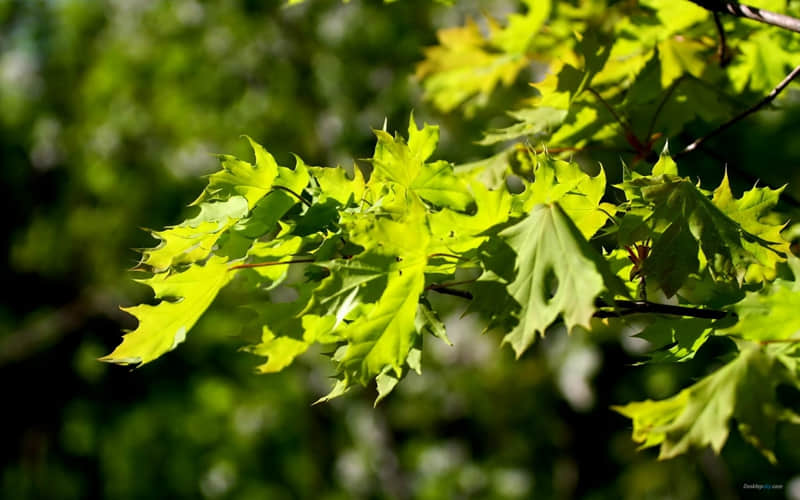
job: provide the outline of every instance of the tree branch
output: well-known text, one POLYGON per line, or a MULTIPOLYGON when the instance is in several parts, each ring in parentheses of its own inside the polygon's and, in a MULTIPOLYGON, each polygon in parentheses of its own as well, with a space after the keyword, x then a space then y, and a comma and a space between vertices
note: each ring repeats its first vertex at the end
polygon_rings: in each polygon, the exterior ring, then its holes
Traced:
POLYGON ((735 1, 715 0, 688 0, 693 3, 712 12, 721 12, 775 26, 799 33, 800 33, 800 19, 789 16, 750 6, 741 4, 735 1))
POLYGON ((797 66, 779 83, 771 90, 769 94, 760 101, 706 135, 695 140, 680 152, 675 155, 676 158, 689 153, 699 148, 705 142, 709 139, 721 133, 748 116, 754 113, 770 103, 787 87, 789 83, 797 77, 800 73, 800 66, 797 66))
POLYGON ((425 287, 425 291, 432 291, 443 294, 455 296, 469 300, 473 299, 473 295, 468 291, 453 289, 449 287, 475 282, 477 278, 474 279, 471 279, 459 281, 443 283, 435 283, 425 287))
POLYGON ((720 66, 724 68, 726 66, 730 63, 732 56, 728 48, 724 28, 719 17, 719 12, 713 12, 713 17, 719 38, 719 43, 717 53, 720 60, 720 66))
MULTIPOLYGON (((618 317, 636 314, 660 314, 689 317, 709 319, 720 319, 732 314, 726 311, 710 309, 704 309, 643 301, 615 300, 617 310, 599 310, 595 312, 594 316, 599 318, 614 317, 618 317)), ((601 301, 597 304, 601 307, 612 307, 601 301)))

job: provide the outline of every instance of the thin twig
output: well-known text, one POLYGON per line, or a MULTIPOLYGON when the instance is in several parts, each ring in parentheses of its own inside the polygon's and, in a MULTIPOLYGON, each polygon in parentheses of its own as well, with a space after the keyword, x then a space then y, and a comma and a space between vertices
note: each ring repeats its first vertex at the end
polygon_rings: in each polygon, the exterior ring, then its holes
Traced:
MULTIPOLYGON (((660 314, 708 319, 720 319, 732 314, 726 311, 710 309, 704 309, 642 301, 617 300, 614 305, 618 306, 616 310, 599 310, 595 312, 594 316, 599 318, 616 317, 638 314, 660 314)), ((612 307, 604 302, 599 302, 600 307, 612 307)))
POLYGON ((623 129, 627 133, 631 132, 629 126, 622 119, 613 108, 594 88, 590 87, 586 87, 586 90, 596 97, 612 115, 614 118, 623 129))
POLYGON ((768 95, 756 104, 737 115, 733 118, 708 134, 695 140, 680 152, 675 155, 676 158, 689 153, 699 148, 705 142, 709 139, 721 133, 748 116, 754 113, 770 103, 788 86, 788 84, 800 74, 800 66, 797 66, 777 85, 772 89, 768 95))
POLYGON ((724 12, 739 17, 745 18, 800 33, 800 19, 766 10, 738 3, 734 1, 716 0, 688 0, 693 3, 712 12, 724 12))
POLYGON ((270 267, 268 266, 284 265, 300 263, 308 263, 316 261, 312 258, 306 258, 304 259, 297 259, 286 261, 277 261, 257 263, 246 263, 233 266, 228 269, 229 271, 233 270, 249 268, 270 267))
POLYGON ((596 97, 611 114, 621 127, 624 133, 626 141, 634 148, 638 156, 645 157, 649 152, 648 147, 641 142, 633 131, 632 127, 621 118, 613 108, 596 90, 591 87, 586 87, 586 90, 596 97))
POLYGON ((685 80, 686 75, 682 75, 674 80, 663 96, 656 109, 651 120, 646 137, 647 139, 651 138, 658 118, 663 108, 666 104, 676 89, 679 84, 685 80))
POLYGON ((284 186, 276 185, 272 187, 272 190, 280 190, 285 191, 291 194, 310 208, 312 206, 311 202, 301 197, 302 196, 291 189, 284 186))
POLYGON ((713 17, 719 38, 719 43, 717 52, 720 60, 720 67, 726 67, 731 60, 731 55, 727 46, 724 28, 719 17, 719 12, 713 12, 713 17))
POLYGON ((475 282, 477 278, 443 283, 436 283, 426 286, 424 291, 433 291, 438 293, 456 296, 469 300, 470 300, 474 297, 470 292, 461 290, 455 290, 449 287, 475 282))
POLYGON ((477 278, 464 280, 451 282, 439 283, 434 283, 425 287, 425 290, 430 290, 437 291, 441 289, 446 289, 455 286, 463 284, 473 283, 473 282, 477 281, 477 278))
POLYGON ((445 288, 435 288, 430 290, 438 293, 455 296, 468 300, 473 300, 473 295, 469 291, 457 290, 445 288))

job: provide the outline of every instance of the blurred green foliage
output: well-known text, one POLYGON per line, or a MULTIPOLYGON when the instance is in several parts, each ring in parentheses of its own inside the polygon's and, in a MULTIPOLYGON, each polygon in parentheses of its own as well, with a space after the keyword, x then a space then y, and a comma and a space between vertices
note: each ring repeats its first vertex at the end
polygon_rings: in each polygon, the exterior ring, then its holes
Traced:
MULTIPOLYGON (((452 8, 421 0, 392 3, 312 1, 287 8, 279 1, 0 0, 0 193, 7 223, 0 245, 4 295, 0 308, 0 379, 5 390, 0 489, 4 498, 325 498, 736 498, 744 481, 786 484, 800 465, 796 435, 781 435, 777 469, 735 437, 719 459, 706 453, 658 463, 651 452, 636 453, 625 420, 607 408, 633 399, 666 397, 704 371, 713 354, 680 367, 632 367, 635 345, 617 338, 552 335, 515 363, 509 349, 498 349, 501 332, 480 333, 459 318, 464 305, 450 301, 449 334, 456 346, 434 345, 422 376, 411 375, 379 408, 372 409, 373 390, 310 407, 330 386, 319 352, 306 354, 301 365, 278 375, 254 376, 255 359, 236 352, 247 313, 237 307, 242 290, 229 289, 179 350, 135 373, 95 362, 119 341, 118 330, 135 326, 115 308, 147 299, 125 270, 139 259, 130 249, 154 244, 140 226, 159 228, 178 221, 203 183, 200 177, 216 168, 215 152, 249 155, 243 132, 269 147, 281 164, 291 164, 290 152, 298 152, 311 164, 345 164, 370 155, 374 140, 369 128, 402 128, 412 107, 422 120, 432 116, 412 75, 424 47, 435 43, 435 27, 455 24, 482 6, 499 16, 515 7, 514 2, 462 2, 452 8)), ((723 145, 739 186, 758 176, 775 187, 796 176, 797 142, 789 139, 798 114, 791 106, 787 112, 766 114, 723 145), (768 170, 753 156, 756 146, 773 154, 768 170)), ((525 87, 524 78, 470 118, 434 115, 444 128, 440 156, 464 162, 488 151, 474 144, 525 87)), ((716 158, 710 172, 720 172, 716 158)))

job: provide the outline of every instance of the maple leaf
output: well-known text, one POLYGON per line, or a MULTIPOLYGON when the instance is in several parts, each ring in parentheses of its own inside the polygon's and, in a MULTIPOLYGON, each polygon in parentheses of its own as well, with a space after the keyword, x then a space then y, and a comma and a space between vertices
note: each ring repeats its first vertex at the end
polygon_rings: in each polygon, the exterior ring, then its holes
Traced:
POLYGON ((254 151, 256 163, 254 165, 229 155, 219 155, 223 169, 208 176, 209 182, 208 186, 192 204, 193 205, 212 199, 220 199, 224 200, 236 195, 242 196, 247 200, 249 208, 253 207, 258 201, 272 189, 273 182, 278 174, 278 166, 273 156, 260 145, 247 136, 245 136, 254 151))
POLYGON ((475 214, 468 214, 451 210, 446 208, 429 214, 427 218, 431 234, 430 253, 451 253, 460 254, 479 247, 481 243, 487 239, 487 235, 482 234, 490 228, 507 221, 511 212, 512 198, 506 189, 489 190, 478 182, 473 181, 470 185, 475 201, 476 209, 475 214))
POLYGON ((506 29, 499 27, 496 22, 492 22, 489 37, 484 37, 476 23, 468 18, 464 26, 439 30, 437 34, 439 45, 425 49, 425 59, 417 65, 416 76, 423 81, 426 97, 441 111, 450 111, 461 105, 468 115, 477 107, 485 105, 494 89, 501 84, 507 86, 513 83, 519 73, 529 62, 525 54, 529 41, 539 30, 548 16, 551 1, 527 1, 529 12, 524 16, 514 16, 506 29))
POLYGON ((365 181, 362 172, 358 167, 354 165, 352 179, 348 178, 346 170, 343 168, 310 167, 309 169, 319 187, 318 196, 319 202, 323 203, 328 199, 333 199, 342 206, 346 206, 350 202, 358 202, 362 199, 365 189, 365 181))
POLYGON ((538 333, 544 334, 546 328, 562 315, 568 330, 578 325, 588 328, 590 320, 595 310, 594 300, 605 290, 619 291, 624 294, 624 288, 603 259, 588 243, 578 228, 557 203, 536 205, 524 219, 498 233, 516 253, 516 276, 507 286, 509 293, 521 306, 517 325, 504 337, 504 343, 510 343, 519 357, 533 341, 538 333))
POLYGON ((737 323, 719 333, 754 341, 783 340, 797 338, 800 333, 800 317, 797 313, 800 307, 800 284, 797 280, 800 275, 800 259, 791 255, 789 262, 795 277, 795 281, 787 281, 783 279, 775 280, 769 287, 765 287, 760 290, 747 292, 744 298, 730 307, 738 316, 737 323))
POLYGON ((298 198, 310 181, 309 169, 300 157, 295 156, 296 163, 294 169, 279 166, 271 190, 264 195, 251 210, 248 216, 237 223, 231 230, 243 237, 253 239, 257 238, 275 229, 278 222, 289 210, 300 202, 298 198))
POLYGON ((773 354, 753 346, 743 346, 738 356, 721 368, 671 398, 659 401, 646 400, 612 408, 633 420, 633 440, 642 443, 642 448, 660 445, 659 458, 663 459, 675 457, 692 449, 701 449, 709 446, 719 454, 728 437, 730 421, 735 419, 745 439, 756 447, 772 462, 776 461, 773 451, 778 420, 798 421, 798 416, 786 410, 782 410, 777 400, 776 389, 780 383, 787 383, 800 388, 800 380, 773 354))
POLYGON ((203 203, 199 205, 200 211, 198 215, 176 226, 171 227, 165 230, 150 233, 161 241, 155 248, 144 250, 140 265, 148 266, 155 272, 161 272, 175 265, 204 260, 212 251, 215 245, 222 235, 248 213, 247 200, 240 196, 233 196, 227 200, 223 201, 203 203))
POLYGON ((138 318, 139 326, 133 331, 124 335, 122 343, 111 353, 99 360, 125 365, 141 365, 154 360, 183 342, 188 332, 213 301, 220 289, 228 283, 235 273, 230 271, 227 259, 213 256, 203 265, 194 264, 183 272, 171 274, 163 273, 138 281, 151 287, 160 303, 153 305, 145 304, 122 309, 138 318))
POLYGON ((777 193, 767 190, 748 193, 739 200, 733 200, 726 178, 717 189, 713 199, 688 179, 676 176, 677 168, 665 151, 650 176, 633 175, 621 186, 630 200, 648 205, 652 211, 647 222, 654 234, 653 251, 645 263, 645 271, 658 275, 662 289, 669 295, 674 294, 691 272, 699 272, 699 266, 705 261, 715 280, 735 279, 739 284, 746 279, 754 281, 775 276, 776 265, 785 259, 783 254, 788 248, 779 233, 782 225, 771 226, 758 219, 750 221, 749 216, 763 216, 776 201, 777 193), (748 231, 737 219, 762 235, 776 240, 770 242, 748 231), (684 263, 675 267, 676 262, 684 263))
POLYGON ((795 53, 786 50, 786 40, 779 34, 765 30, 754 33, 738 43, 738 49, 741 53, 741 57, 735 57, 727 72, 736 91, 741 92, 748 87, 755 92, 767 92, 778 82, 784 78, 789 68, 797 65, 799 61, 795 53))
POLYGON ((402 373, 402 367, 414 342, 416 336, 415 319, 420 295, 424 287, 424 261, 407 265, 388 274, 386 287, 377 302, 368 305, 363 314, 342 329, 340 335, 348 341, 347 348, 338 356, 334 358, 348 377, 363 383, 382 372, 387 366, 392 368, 399 377, 402 373))
POLYGON ((175 265, 201 261, 208 257, 214 249, 231 230, 240 236, 254 238, 272 230, 279 219, 300 200, 280 188, 299 194, 307 184, 309 179, 306 167, 299 157, 294 170, 278 166, 271 155, 260 145, 247 137, 255 153, 256 166, 230 156, 222 157, 223 170, 210 176, 209 186, 193 204, 199 206, 200 213, 178 225, 151 234, 161 241, 155 248, 144 250, 140 264, 148 267, 155 272, 162 272, 175 265))
POLYGON ((656 362, 683 362, 693 359, 697 352, 706 342, 713 331, 714 323, 708 319, 694 318, 671 318, 659 317, 635 336, 647 340, 651 346, 651 350, 648 354, 647 363, 656 362))
POLYGON ((577 163, 557 159, 545 154, 535 154, 525 151, 522 155, 522 161, 531 162, 534 182, 526 186, 526 190, 519 198, 522 202, 522 211, 527 212, 536 204, 557 202, 586 238, 593 236, 607 221, 609 213, 616 209, 613 205, 600 202, 605 194, 606 182, 605 173, 601 167, 598 174, 592 177, 584 172, 577 163))
POLYGON ((315 342, 332 343, 338 340, 327 333, 332 329, 334 320, 332 316, 322 317, 317 315, 304 313, 310 298, 312 286, 308 283, 295 287, 299 296, 296 301, 279 303, 269 302, 253 307, 258 316, 254 322, 261 331, 261 339, 259 343, 246 347, 245 351, 268 358, 266 362, 261 364, 255 368, 259 373, 272 373, 279 372, 292 363, 295 358, 305 352, 315 342))
POLYGON ((432 155, 439 139, 439 126, 424 125, 422 129, 418 129, 412 115, 409 122, 407 144, 401 137, 393 137, 385 131, 379 130, 374 131, 378 139, 372 161, 375 168, 369 184, 390 183, 404 187, 421 198, 437 206, 450 208, 463 211, 473 200, 464 181, 455 176, 452 164, 442 161, 426 163, 427 159, 432 155))

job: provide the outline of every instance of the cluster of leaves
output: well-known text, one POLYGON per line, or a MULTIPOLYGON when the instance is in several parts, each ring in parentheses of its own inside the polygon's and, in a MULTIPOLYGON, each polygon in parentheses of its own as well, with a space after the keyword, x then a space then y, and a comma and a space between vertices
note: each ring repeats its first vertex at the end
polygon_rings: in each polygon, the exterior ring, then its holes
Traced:
MULTIPOLYGON (((504 129, 487 132, 483 142, 491 144, 523 137, 543 144, 541 150, 517 142, 484 161, 458 166, 432 157, 439 140, 439 128, 410 120, 407 137, 376 129, 377 143, 368 170, 308 166, 297 156, 294 169, 279 166, 271 154, 253 140, 254 164, 227 155, 196 203, 200 213, 183 223, 155 233, 161 245, 144 252, 140 267, 153 275, 143 280, 161 302, 127 309, 140 323, 104 361, 142 365, 176 347, 225 285, 237 276, 253 284, 255 321, 260 339, 247 349, 267 358, 258 370, 277 373, 316 343, 332 354, 337 381, 323 402, 374 380, 380 401, 410 370, 421 371, 422 346, 427 333, 449 343, 444 327, 427 295, 447 292, 471 301, 467 310, 504 334, 518 357, 560 320, 568 328, 627 327, 630 315, 662 315, 639 333, 655 347, 647 362, 689 361, 713 336, 731 339, 729 351, 715 371, 667 400, 634 402, 616 409, 633 420, 635 441, 658 447, 664 458, 709 445, 719 452, 734 420, 743 436, 771 460, 777 422, 800 420, 778 395, 785 385, 800 390, 795 314, 800 266, 781 234, 786 222, 773 212, 781 190, 755 187, 736 198, 725 175, 712 192, 680 173, 666 146, 659 156, 653 145, 675 135, 694 119, 717 125, 737 113, 738 101, 724 92, 763 92, 776 83, 753 68, 769 64, 770 72, 782 77, 793 43, 782 32, 756 31, 741 45, 724 46, 715 60, 714 23, 710 13, 690 2, 641 1, 611 3, 525 2, 526 13, 512 15, 504 25, 490 18, 488 36, 473 22, 440 32, 440 45, 429 49, 418 71, 431 101, 445 112, 460 106, 467 112, 489 99, 496 85, 509 82, 533 60, 549 65, 547 77, 536 86, 539 93, 511 115, 517 122, 504 129), (620 185, 607 186, 605 171, 575 162, 563 154, 599 146, 616 148, 630 156, 620 185), (760 59, 748 41, 761 36, 786 57, 760 59), (276 287, 292 289, 290 301, 274 301, 276 287), (514 174, 522 189, 509 189, 506 179, 514 174)), ((730 32, 749 35, 753 28, 736 25, 730 32)))

